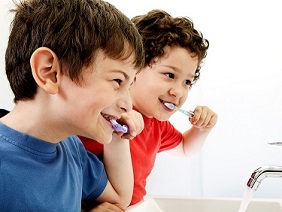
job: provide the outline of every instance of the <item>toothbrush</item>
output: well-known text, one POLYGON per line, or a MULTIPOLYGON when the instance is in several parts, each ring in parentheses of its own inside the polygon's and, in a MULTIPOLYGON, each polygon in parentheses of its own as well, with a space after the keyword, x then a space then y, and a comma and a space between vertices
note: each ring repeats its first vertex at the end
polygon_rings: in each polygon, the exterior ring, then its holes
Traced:
POLYGON ((119 124, 116 120, 112 119, 110 121, 114 130, 118 132, 128 133, 129 131, 128 127, 127 125, 123 125, 119 124))
POLYGON ((274 142, 270 142, 267 144, 273 145, 282 146, 282 141, 272 141, 274 142))
POLYGON ((194 116, 194 112, 192 111, 183 110, 183 109, 176 107, 174 104, 170 103, 166 103, 168 102, 164 103, 164 105, 168 108, 172 110, 176 109, 177 110, 185 115, 186 115, 191 118, 192 117, 194 116))

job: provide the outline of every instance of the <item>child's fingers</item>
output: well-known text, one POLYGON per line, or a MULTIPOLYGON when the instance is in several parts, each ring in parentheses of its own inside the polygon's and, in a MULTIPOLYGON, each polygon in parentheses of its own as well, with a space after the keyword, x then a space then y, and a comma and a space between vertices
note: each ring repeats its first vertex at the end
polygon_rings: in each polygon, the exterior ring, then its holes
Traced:
POLYGON ((127 115, 122 116, 123 122, 127 125, 129 129, 129 133, 123 134, 122 138, 131 139, 132 139, 142 131, 144 127, 144 123, 143 118, 141 114, 135 111, 133 111, 126 114, 127 115))
POLYGON ((207 127, 211 127, 215 126, 215 125, 217 122, 217 115, 215 114, 213 114, 207 126, 207 127))
POLYGON ((205 106, 197 106, 195 109, 194 113, 194 117, 191 119, 190 120, 191 122, 194 126, 199 128, 212 127, 216 124, 217 118, 217 117, 216 113, 215 113, 207 107, 205 106))

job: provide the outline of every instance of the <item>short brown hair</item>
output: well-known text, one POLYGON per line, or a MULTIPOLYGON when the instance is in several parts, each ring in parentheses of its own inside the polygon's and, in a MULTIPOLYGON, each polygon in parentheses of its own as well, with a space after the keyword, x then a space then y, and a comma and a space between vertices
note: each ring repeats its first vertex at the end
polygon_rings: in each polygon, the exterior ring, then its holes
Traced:
POLYGON ((137 68, 142 68, 144 61, 144 56, 143 47, 139 33, 133 23, 121 12, 108 2, 100 0, 23 0, 15 6, 17 7, 11 11, 15 13, 5 58, 6 64, 6 73, 15 96, 14 101, 33 98, 36 92, 37 86, 32 76, 30 64, 30 57, 35 50, 40 47, 49 47, 58 57, 62 66, 67 67, 64 71, 73 81, 79 82, 81 71, 83 66, 88 66, 93 62, 94 56, 98 49, 103 50, 106 55, 114 59, 124 59, 135 53, 135 60, 133 65, 137 68))

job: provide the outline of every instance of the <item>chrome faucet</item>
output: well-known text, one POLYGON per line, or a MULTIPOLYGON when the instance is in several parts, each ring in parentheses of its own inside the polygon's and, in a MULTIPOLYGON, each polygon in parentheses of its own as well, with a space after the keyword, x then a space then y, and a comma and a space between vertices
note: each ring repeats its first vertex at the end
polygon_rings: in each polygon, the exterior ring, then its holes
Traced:
POLYGON ((260 167, 253 172, 247 183, 247 186, 251 188, 252 190, 256 191, 258 188, 263 179, 267 177, 282 177, 282 166, 263 166, 261 167, 260 167))
MULTIPOLYGON (((254 190, 255 191, 257 190, 262 180, 267 177, 282 177, 282 166, 263 166, 258 168, 252 173, 252 174, 250 178, 247 183, 247 186, 254 190)), ((275 141, 273 142, 267 143, 271 145, 282 146, 282 142, 280 141, 275 141)))
MULTIPOLYGON (((255 191, 259 188, 258 187, 264 178, 269 177, 282 177, 282 166, 264 166, 260 167, 253 172, 246 185, 255 191)), ((271 142, 267 144, 273 145, 282 146, 282 142, 278 141, 279 142, 271 142)))

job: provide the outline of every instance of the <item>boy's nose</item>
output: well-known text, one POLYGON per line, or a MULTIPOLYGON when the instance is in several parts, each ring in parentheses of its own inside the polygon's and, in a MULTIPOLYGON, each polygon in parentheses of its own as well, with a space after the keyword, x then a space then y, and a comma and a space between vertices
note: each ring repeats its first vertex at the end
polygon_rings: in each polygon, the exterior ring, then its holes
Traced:
POLYGON ((122 95, 120 99, 119 97, 117 104, 118 108, 119 108, 123 111, 121 112, 126 112, 132 109, 132 102, 129 91, 128 90, 125 92, 126 93, 122 95))
POLYGON ((180 97, 183 95, 183 90, 181 86, 175 86, 171 87, 171 89, 169 91, 170 96, 171 95, 179 98, 180 97))

